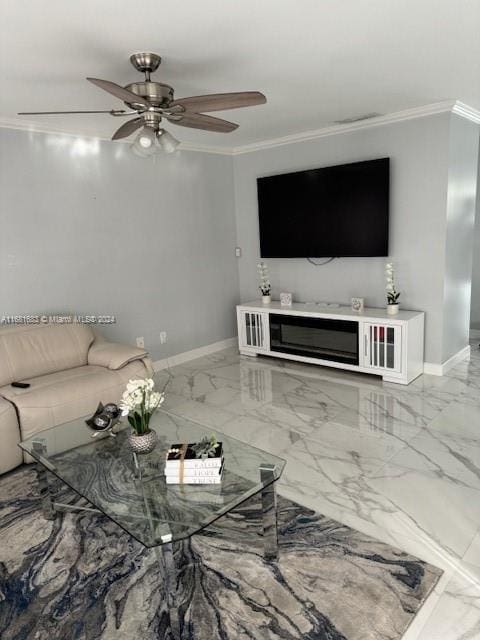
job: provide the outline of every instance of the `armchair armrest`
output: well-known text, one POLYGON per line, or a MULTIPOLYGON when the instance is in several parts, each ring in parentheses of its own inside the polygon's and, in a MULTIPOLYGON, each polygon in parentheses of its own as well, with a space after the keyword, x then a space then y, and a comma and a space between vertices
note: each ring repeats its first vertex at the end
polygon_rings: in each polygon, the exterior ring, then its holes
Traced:
POLYGON ((112 370, 116 370, 125 366, 130 362, 143 359, 148 357, 148 353, 144 350, 136 347, 101 340, 97 340, 92 343, 88 352, 88 364, 93 365, 102 366, 112 370))

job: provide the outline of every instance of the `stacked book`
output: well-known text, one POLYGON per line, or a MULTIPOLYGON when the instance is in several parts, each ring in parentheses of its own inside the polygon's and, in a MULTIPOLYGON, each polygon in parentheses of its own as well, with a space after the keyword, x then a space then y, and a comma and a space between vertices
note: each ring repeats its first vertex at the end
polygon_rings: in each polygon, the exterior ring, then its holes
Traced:
POLYGON ((173 444, 168 451, 165 467, 166 484, 221 484, 224 462, 222 442, 216 443, 214 452, 207 457, 198 457, 195 451, 195 443, 185 444, 173 444))

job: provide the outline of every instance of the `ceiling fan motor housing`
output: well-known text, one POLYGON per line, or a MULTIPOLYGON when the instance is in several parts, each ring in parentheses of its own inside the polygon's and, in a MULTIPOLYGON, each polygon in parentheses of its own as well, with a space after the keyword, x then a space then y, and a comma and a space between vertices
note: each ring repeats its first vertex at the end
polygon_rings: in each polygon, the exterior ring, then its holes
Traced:
MULTIPOLYGON (((174 97, 174 91, 172 87, 168 85, 156 82, 146 82, 136 82, 126 85, 125 89, 137 95, 147 99, 152 106, 161 107, 167 107, 174 97)), ((129 102, 124 102, 131 108, 137 110, 145 110, 145 106, 141 103, 129 102)))

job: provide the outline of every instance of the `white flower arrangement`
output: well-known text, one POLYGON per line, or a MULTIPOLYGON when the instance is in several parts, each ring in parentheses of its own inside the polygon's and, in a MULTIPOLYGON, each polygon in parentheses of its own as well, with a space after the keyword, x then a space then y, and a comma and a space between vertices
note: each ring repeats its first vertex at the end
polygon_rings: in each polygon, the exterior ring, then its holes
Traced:
POLYGON ((400 296, 400 292, 397 292, 395 284, 395 273, 393 263, 387 263, 385 269, 386 280, 386 284, 387 304, 390 305, 398 304, 398 300, 400 296))
POLYGON ((149 424, 151 417, 157 408, 163 403, 165 398, 164 394, 154 390, 154 382, 152 378, 147 379, 129 380, 119 405, 121 410, 122 416, 128 416, 128 421, 137 435, 143 435, 149 432, 149 424))
POLYGON ((269 278, 267 265, 263 261, 257 265, 258 272, 260 279, 260 284, 259 288, 263 296, 267 296, 271 294, 271 284, 269 278))

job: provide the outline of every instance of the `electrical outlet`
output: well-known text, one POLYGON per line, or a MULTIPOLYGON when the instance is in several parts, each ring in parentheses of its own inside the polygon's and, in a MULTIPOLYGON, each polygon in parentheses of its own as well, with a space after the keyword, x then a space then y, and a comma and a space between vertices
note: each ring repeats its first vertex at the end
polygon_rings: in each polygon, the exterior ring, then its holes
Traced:
POLYGON ((145 346, 144 337, 137 337, 136 340, 136 344, 138 348, 144 348, 145 346))
POLYGON ((166 331, 162 331, 161 333, 160 331, 160 343, 163 344, 167 342, 167 333, 166 331))
POLYGON ((235 254, 237 258, 240 258, 242 255, 242 251, 241 247, 236 247, 235 250, 235 254))

